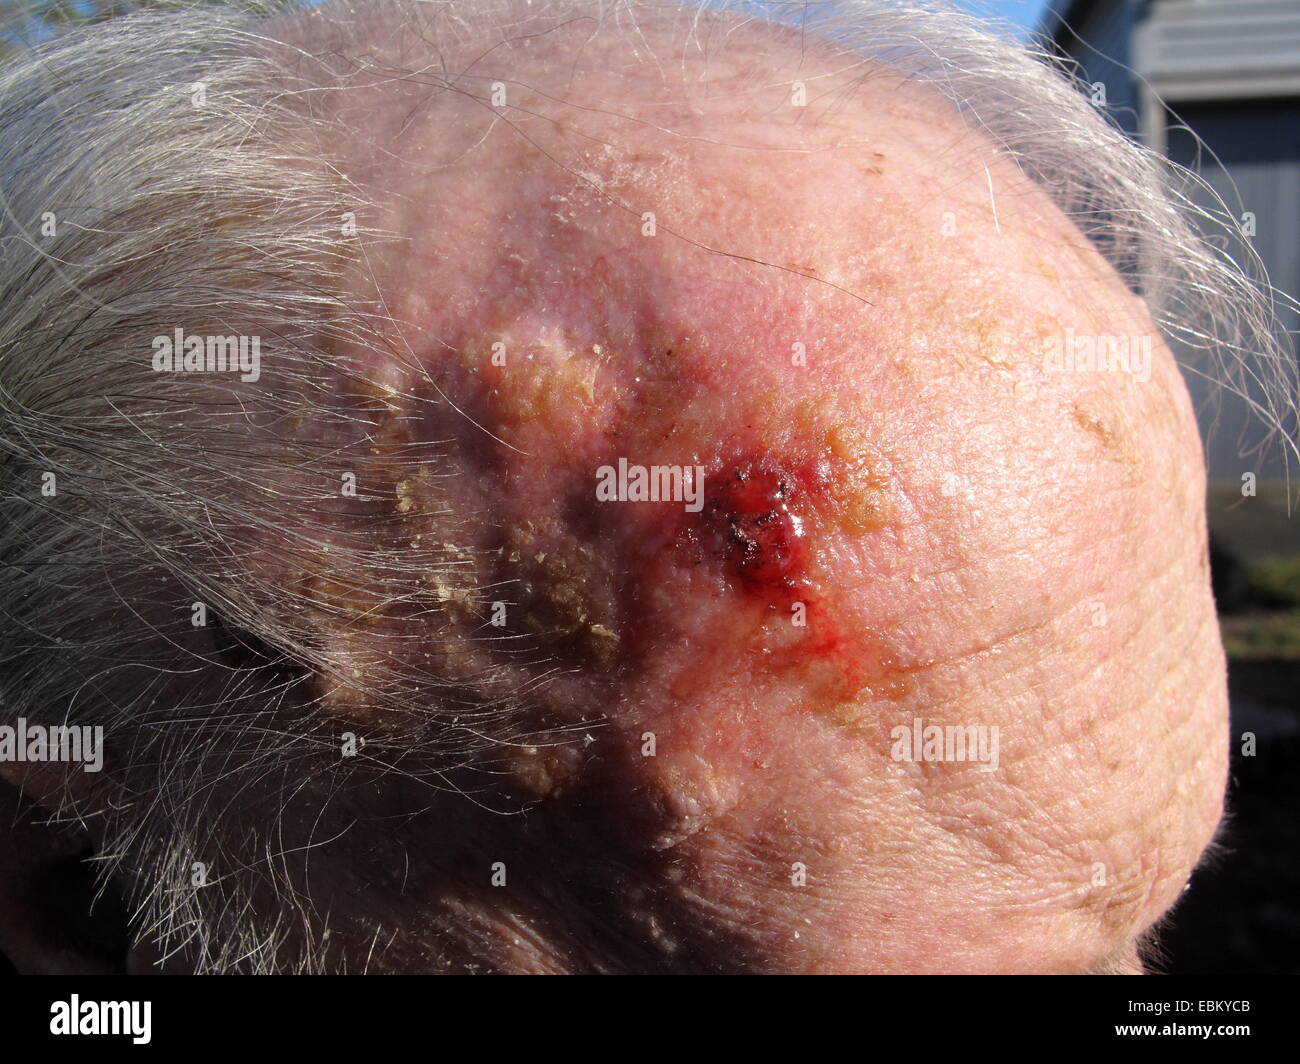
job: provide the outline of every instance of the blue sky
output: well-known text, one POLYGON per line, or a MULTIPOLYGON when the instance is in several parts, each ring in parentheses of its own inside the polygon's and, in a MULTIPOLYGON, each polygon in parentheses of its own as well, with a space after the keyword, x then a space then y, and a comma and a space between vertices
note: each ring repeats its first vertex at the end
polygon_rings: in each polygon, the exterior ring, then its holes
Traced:
POLYGON ((1039 17, 1047 5, 1047 0, 957 0, 962 6, 981 12, 992 12, 1014 23, 1025 32, 1036 25, 1039 17))

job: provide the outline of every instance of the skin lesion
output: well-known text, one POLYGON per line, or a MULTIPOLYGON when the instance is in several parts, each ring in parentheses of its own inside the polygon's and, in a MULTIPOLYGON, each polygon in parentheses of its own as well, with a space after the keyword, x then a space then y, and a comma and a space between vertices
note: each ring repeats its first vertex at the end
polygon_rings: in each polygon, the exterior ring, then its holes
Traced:
POLYGON ((556 343, 543 335, 504 333, 501 342, 509 354, 491 350, 485 362, 482 354, 469 356, 468 365, 490 383, 486 398, 505 441, 528 449, 534 435, 528 430, 535 424, 547 433, 569 438, 580 434, 601 411, 596 404, 598 376, 610 354, 608 345, 556 343), (493 365, 493 357, 509 358, 509 362, 499 368, 493 365))
POLYGON ((620 667, 623 619, 616 602, 617 583, 608 558, 598 553, 596 545, 560 536, 542 534, 534 523, 525 521, 508 531, 501 574, 522 614, 522 625, 532 632, 543 646, 584 671, 608 674, 620 667))
POLYGON ((1071 404, 1070 411, 1073 422, 1100 445, 1101 453, 1108 459, 1133 468, 1134 476, 1138 476, 1145 462, 1134 434, 1127 425, 1121 412, 1109 405, 1090 399, 1082 399, 1071 404))

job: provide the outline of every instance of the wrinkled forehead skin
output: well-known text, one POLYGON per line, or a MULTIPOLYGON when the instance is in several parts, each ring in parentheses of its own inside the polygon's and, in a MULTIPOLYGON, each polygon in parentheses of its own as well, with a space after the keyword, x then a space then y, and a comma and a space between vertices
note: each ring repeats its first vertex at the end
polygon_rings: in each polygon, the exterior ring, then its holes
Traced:
MULTIPOLYGON (((649 894, 673 899, 672 922, 719 925, 773 971, 1083 971, 1132 964, 1134 940, 1174 902, 1221 817, 1227 743, 1224 667, 1208 580, 1200 441, 1180 373, 1142 305, 1063 214, 948 103, 917 85, 796 31, 729 14, 664 7, 521 6, 465 25, 432 4, 418 18, 329 6, 273 32, 347 75, 347 90, 322 94, 313 106, 348 132, 323 148, 375 204, 358 225, 375 234, 344 280, 358 301, 380 299, 407 360, 370 350, 341 351, 356 370, 401 392, 424 370, 489 437, 501 493, 491 517, 551 551, 617 549, 646 569, 636 604, 638 665, 613 683, 585 684, 596 653, 575 654, 549 698, 604 716, 591 751, 520 773, 555 824, 580 823, 611 850, 635 854, 649 894), (698 463, 712 476, 755 454, 787 470, 810 455, 830 458, 835 506, 808 517, 796 592, 756 601, 735 573, 649 549, 656 530, 629 518, 596 536, 555 501, 589 492, 602 461, 698 463), (1141 337, 1152 343, 1150 373, 1049 372, 1042 353, 1069 335, 1141 337), (996 728, 997 764, 897 756, 926 725, 996 728), (807 627, 792 623, 795 599, 807 599, 807 627), (508 352, 504 367, 488 360, 496 341, 508 352)), ((545 932, 534 926, 512 963, 543 968, 545 932)), ((673 932, 646 915, 644 932, 671 953, 673 932)))

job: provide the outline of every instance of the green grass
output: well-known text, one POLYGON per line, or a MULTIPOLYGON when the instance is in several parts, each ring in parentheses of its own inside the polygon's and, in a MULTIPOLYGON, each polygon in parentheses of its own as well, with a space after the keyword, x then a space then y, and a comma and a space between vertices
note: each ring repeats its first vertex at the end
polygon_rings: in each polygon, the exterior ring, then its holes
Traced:
POLYGON ((1251 613, 1221 618, 1224 646, 1230 660, 1241 661, 1256 661, 1268 659, 1300 660, 1300 608, 1281 611, 1251 613))
POLYGON ((1247 572, 1251 599, 1261 605, 1291 608, 1300 607, 1300 555, 1265 560, 1252 565, 1247 572))

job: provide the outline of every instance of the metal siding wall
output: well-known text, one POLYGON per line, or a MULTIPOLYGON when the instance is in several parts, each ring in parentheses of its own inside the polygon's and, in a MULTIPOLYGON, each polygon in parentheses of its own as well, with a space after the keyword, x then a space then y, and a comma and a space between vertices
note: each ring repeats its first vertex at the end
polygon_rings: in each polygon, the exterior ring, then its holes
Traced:
POLYGON ((1136 136, 1140 131, 1139 101, 1134 77, 1127 67, 1132 64, 1130 44, 1133 21, 1133 11, 1130 0, 1104 0, 1094 5, 1080 18, 1075 21, 1073 28, 1086 45, 1065 34, 1061 40, 1071 57, 1079 62, 1089 83, 1103 82, 1106 88, 1107 109, 1119 126, 1128 133, 1136 136))
POLYGON ((1143 56, 1144 75, 1154 78, 1212 74, 1229 74, 1276 69, 1293 69, 1300 49, 1300 3, 1295 0, 1186 0, 1156 4, 1152 9, 1143 56))
MULTIPOLYGON (((1243 102, 1239 104, 1179 107, 1178 114, 1220 159, 1226 171, 1208 153, 1201 156, 1201 173, 1238 219, 1245 210, 1255 214, 1256 234, 1249 242, 1267 269, 1271 284, 1294 298, 1300 295, 1300 100, 1243 102)), ((1239 456, 1240 445, 1258 440, 1261 430, 1241 398, 1220 393, 1202 383, 1190 381, 1205 430, 1218 417, 1210 437, 1209 461, 1211 478, 1239 479, 1243 471, 1254 470, 1262 477, 1277 478, 1284 472, 1276 448, 1270 449, 1267 462, 1239 456)), ((1196 165, 1195 144, 1187 134, 1171 132, 1168 154, 1188 167, 1196 165)), ((1300 315, 1279 304, 1285 326, 1292 331, 1293 358, 1296 354, 1296 330, 1300 330, 1300 315)), ((1244 254, 1244 238, 1236 237, 1230 247, 1235 258, 1244 254)))

